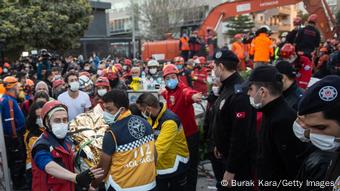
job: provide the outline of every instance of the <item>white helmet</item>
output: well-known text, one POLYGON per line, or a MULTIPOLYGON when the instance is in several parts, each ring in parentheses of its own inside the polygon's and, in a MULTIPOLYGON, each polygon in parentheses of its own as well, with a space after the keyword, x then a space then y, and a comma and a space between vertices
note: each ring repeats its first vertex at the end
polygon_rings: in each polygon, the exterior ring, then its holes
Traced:
POLYGON ((263 25, 258 29, 262 29, 262 28, 266 29, 269 34, 271 32, 271 28, 267 25, 263 25))
POLYGON ((149 62, 148 60, 147 66, 150 67, 159 67, 159 62, 156 60, 150 60, 149 62))
POLYGON ((83 90, 87 90, 87 91, 92 89, 93 87, 93 83, 91 79, 87 76, 85 75, 81 75, 79 78, 80 90, 85 91, 83 90))

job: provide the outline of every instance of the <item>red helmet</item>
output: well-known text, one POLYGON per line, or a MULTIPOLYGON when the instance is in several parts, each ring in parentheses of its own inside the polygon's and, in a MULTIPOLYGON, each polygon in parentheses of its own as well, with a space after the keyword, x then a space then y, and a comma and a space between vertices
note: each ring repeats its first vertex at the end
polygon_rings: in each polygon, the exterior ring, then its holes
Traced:
POLYGON ((320 47, 320 52, 328 52, 328 51, 327 47, 322 47, 321 49, 320 47))
POLYGON ((309 16, 307 21, 309 22, 316 23, 318 16, 317 14, 313 14, 309 16))
POLYGON ((242 39, 242 34, 236 34, 235 36, 234 34, 234 39, 242 39))
POLYGON ((56 100, 51 100, 53 101, 49 101, 44 104, 42 108, 41 117, 43 121, 43 125, 46 127, 49 127, 47 120, 47 116, 48 117, 50 112, 55 109, 59 107, 60 109, 68 111, 68 110, 67 106, 56 100))
POLYGON ((84 71, 79 73, 79 77, 82 76, 88 76, 86 77, 91 78, 91 74, 88 72, 84 71))
POLYGON ((286 45, 285 43, 281 49, 280 54, 282 58, 289 58, 293 55, 296 54, 295 49, 295 48, 292 44, 288 43, 286 43, 286 45))
POLYGON ((54 80, 52 84, 52 87, 55 88, 59 86, 63 85, 66 83, 64 81, 59 79, 60 80, 54 80))
POLYGON ((32 86, 33 87, 34 86, 34 82, 30 79, 26 79, 25 86, 32 86))
POLYGON ((175 57, 173 61, 174 61, 174 63, 178 65, 179 64, 184 64, 184 58, 180 56, 176 57, 175 57))
POLYGON ((115 66, 116 68, 118 71, 118 72, 122 73, 123 71, 122 65, 120 64, 114 64, 114 68, 115 66))
POLYGON ((170 74, 178 74, 179 72, 179 71, 175 65, 173 64, 168 64, 164 66, 163 69, 163 77, 164 77, 170 74))
POLYGON ((10 68, 10 64, 7 62, 5 62, 3 66, 7 68, 10 68))
POLYGON ((294 26, 298 26, 302 24, 302 18, 301 17, 298 17, 294 18, 293 22, 294 26))
POLYGON ((100 77, 96 80, 95 85, 95 86, 99 86, 110 87, 110 84, 108 78, 104 77, 100 77))
POLYGON ((132 61, 129 59, 124 59, 124 65, 126 65, 132 67, 132 61))
POLYGON ((113 80, 119 78, 118 69, 114 66, 110 66, 112 67, 108 67, 105 71, 104 69, 104 77, 107 77, 108 80, 113 80))

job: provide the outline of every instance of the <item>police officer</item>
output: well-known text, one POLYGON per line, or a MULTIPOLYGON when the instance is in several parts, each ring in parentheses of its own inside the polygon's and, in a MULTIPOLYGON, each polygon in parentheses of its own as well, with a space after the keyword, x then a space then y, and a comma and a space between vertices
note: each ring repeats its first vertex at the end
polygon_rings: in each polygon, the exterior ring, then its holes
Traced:
POLYGON ((340 187, 340 159, 339 155, 340 143, 340 120, 339 116, 340 110, 340 76, 331 75, 324 78, 312 86, 306 91, 299 104, 298 117, 301 126, 304 130, 309 131, 309 138, 312 144, 321 150, 334 153, 338 156, 330 163, 331 165, 328 169, 326 177, 326 181, 333 181, 334 185, 324 190, 338 190, 340 187))
POLYGON ((298 86, 295 79, 296 75, 296 72, 290 63, 286 61, 279 61, 276 65, 277 70, 282 74, 283 92, 283 96, 290 107, 294 109, 296 112, 297 108, 298 102, 303 95, 303 91, 298 86))
MULTIPOLYGON (((279 181, 284 179, 289 180, 293 180, 297 173, 299 167, 302 161, 298 160, 297 156, 301 154, 305 149, 305 145, 295 137, 292 126, 296 118, 296 112, 289 107, 282 96, 282 91, 283 87, 282 80, 282 76, 274 66, 262 66, 254 69, 249 78, 250 85, 248 92, 251 105, 263 113, 263 116, 258 138, 257 169, 257 175, 260 181, 279 181)), ((270 188, 264 187, 261 189, 270 190, 285 189, 283 188, 270 188)))
MULTIPOLYGON (((256 137, 255 133, 256 115, 255 111, 250 105, 248 96, 243 90, 241 84, 244 81, 237 71, 239 60, 235 54, 231 51, 223 48, 215 53, 215 65, 214 70, 216 77, 220 79, 222 85, 219 92, 219 96, 215 102, 213 108, 213 119, 212 130, 215 147, 214 152, 215 158, 220 159, 220 164, 214 165, 216 174, 215 175, 218 182, 217 184, 218 190, 225 190, 230 187, 233 180, 247 180, 249 181, 253 178, 251 174, 253 157, 256 150, 256 137), (223 179, 223 185, 220 184, 223 179)), ((247 190, 247 188, 233 187, 232 190, 247 190)))

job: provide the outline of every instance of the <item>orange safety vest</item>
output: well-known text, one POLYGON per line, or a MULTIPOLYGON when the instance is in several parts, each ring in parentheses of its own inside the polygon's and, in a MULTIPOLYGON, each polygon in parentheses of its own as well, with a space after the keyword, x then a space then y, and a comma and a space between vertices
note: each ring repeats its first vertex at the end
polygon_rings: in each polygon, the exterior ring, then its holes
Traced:
POLYGON ((272 42, 265 33, 261 33, 252 41, 251 46, 250 55, 254 55, 254 62, 268 62, 270 61, 270 57, 274 55, 273 47, 273 43, 272 42))
POLYGON ((189 43, 189 38, 187 37, 182 37, 181 39, 180 37, 181 46, 181 50, 184 51, 189 51, 190 50, 189 43))

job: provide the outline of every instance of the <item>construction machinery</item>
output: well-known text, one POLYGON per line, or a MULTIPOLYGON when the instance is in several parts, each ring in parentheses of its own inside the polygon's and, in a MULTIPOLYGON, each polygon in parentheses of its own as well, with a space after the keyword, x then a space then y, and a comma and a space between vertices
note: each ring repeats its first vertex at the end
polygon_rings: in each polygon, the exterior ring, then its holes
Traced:
MULTIPOLYGON (((198 30, 198 35, 203 39, 205 38, 206 32, 208 28, 216 30, 220 25, 220 23, 231 17, 239 15, 258 12, 270 9, 288 5, 296 4, 303 1, 305 8, 309 14, 318 14, 318 20, 317 25, 322 34, 325 39, 333 37, 336 33, 339 38, 339 30, 336 29, 336 22, 334 16, 325 0, 237 0, 239 1, 227 2, 223 3, 217 6, 211 10, 200 26, 198 30)), ((145 60, 151 57, 156 57, 162 60, 170 60, 180 54, 179 45, 179 40, 171 39, 167 39, 169 40, 146 42, 144 43, 142 49, 142 59, 145 60)))

